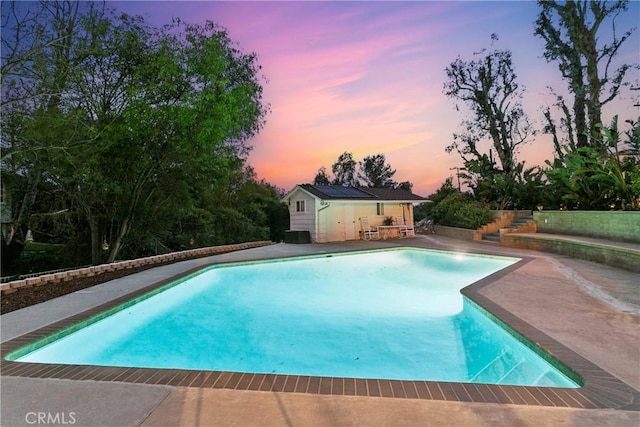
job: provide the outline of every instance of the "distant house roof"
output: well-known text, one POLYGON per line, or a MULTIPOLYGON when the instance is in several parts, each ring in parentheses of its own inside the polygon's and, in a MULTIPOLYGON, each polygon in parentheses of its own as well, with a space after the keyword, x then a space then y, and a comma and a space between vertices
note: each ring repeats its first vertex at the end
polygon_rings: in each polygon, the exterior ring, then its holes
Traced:
POLYGON ((322 200, 346 200, 379 201, 397 201, 416 202, 427 201, 422 197, 405 190, 385 188, 349 187, 333 185, 322 185, 302 184, 297 186, 303 189, 322 200))

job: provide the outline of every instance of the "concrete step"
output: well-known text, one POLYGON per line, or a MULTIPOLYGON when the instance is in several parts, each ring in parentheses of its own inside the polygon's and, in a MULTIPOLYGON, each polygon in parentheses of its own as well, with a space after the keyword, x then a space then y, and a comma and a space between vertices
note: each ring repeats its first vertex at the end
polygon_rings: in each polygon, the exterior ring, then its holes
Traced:
POLYGON ((526 216, 528 217, 523 217, 514 219, 513 224, 525 224, 529 222, 533 221, 533 216, 526 216))
POLYGON ((500 234, 498 233, 487 233, 482 236, 482 240, 487 242, 496 243, 500 244, 500 234))
POLYGON ((512 224, 503 228, 514 230, 516 230, 527 225, 528 223, 533 222, 533 216, 526 216, 528 217, 516 218, 512 223, 512 224))

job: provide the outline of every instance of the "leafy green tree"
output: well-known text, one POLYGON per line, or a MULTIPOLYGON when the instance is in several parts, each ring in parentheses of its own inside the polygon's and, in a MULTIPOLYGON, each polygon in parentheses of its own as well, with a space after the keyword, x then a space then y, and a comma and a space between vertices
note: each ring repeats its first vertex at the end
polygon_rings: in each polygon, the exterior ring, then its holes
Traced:
MULTIPOLYGON (((475 197, 488 203, 493 207, 500 209, 520 207, 522 191, 527 179, 533 176, 532 170, 524 170, 524 163, 518 162, 516 156, 519 147, 529 142, 529 137, 536 134, 522 108, 521 101, 524 90, 517 82, 510 51, 506 50, 483 50, 476 54, 480 58, 465 62, 460 57, 446 68, 448 80, 444 87, 444 93, 452 99, 463 102, 474 113, 471 119, 463 121, 464 131, 454 135, 454 142, 445 149, 449 152, 456 150, 464 161, 464 167, 459 175, 472 190, 475 197), (491 143, 489 152, 482 152, 481 145, 487 138, 491 143), (494 150, 498 157, 493 156, 494 150)), ((497 37, 494 33, 491 40, 496 41, 497 37)))
POLYGON ((556 158, 562 160, 564 153, 591 145, 590 138, 598 138, 599 125, 602 121, 602 107, 618 97, 622 86, 628 85, 625 78, 632 65, 623 64, 613 70, 614 60, 622 45, 632 34, 635 29, 630 29, 619 36, 617 32, 616 18, 628 9, 628 1, 555 1, 539 0, 540 12, 536 21, 535 34, 545 41, 545 51, 544 55, 548 62, 557 62, 561 75, 567 83, 573 102, 569 106, 563 96, 557 95, 557 106, 562 112, 559 126, 553 119, 549 109, 545 110, 546 131, 553 134, 556 158), (603 33, 609 23, 611 39, 609 43, 602 43, 609 38, 603 33), (558 136, 558 129, 564 132, 565 138, 558 136))
POLYGON ((332 185, 351 186, 358 186, 359 184, 356 168, 357 164, 353 157, 352 153, 344 152, 339 156, 337 160, 332 166, 332 170, 334 177, 331 183, 332 185))
POLYGON ((449 195, 435 205, 431 213, 431 217, 436 224, 447 226, 470 229, 476 229, 492 221, 489 207, 487 204, 474 200, 472 196, 468 194, 456 192, 449 195))
POLYGON ((492 209, 533 209, 539 204, 546 204, 548 200, 547 194, 548 190, 544 170, 539 167, 525 168, 525 162, 517 162, 511 174, 507 175, 496 169, 486 156, 477 160, 473 160, 467 163, 466 172, 461 174, 476 199, 488 203, 492 209))
POLYGON ((362 161, 356 162, 353 157, 353 153, 343 152, 332 166, 333 178, 329 176, 325 167, 323 166, 319 169, 314 178, 313 183, 316 185, 362 186, 376 188, 396 188, 411 191, 413 184, 407 180, 401 183, 394 182, 392 178, 396 171, 386 161, 385 155, 381 153, 374 155, 366 156, 362 161))
MULTIPOLYGON (((237 50, 225 32, 209 22, 203 27, 176 23, 173 27, 159 31, 145 26, 138 20, 123 20, 120 27, 113 28, 114 40, 105 39, 106 55, 89 57, 82 65, 87 67, 78 74, 79 79, 72 93, 78 97, 74 109, 82 109, 89 101, 95 104, 86 109, 94 131, 100 132, 96 143, 83 146, 85 157, 79 164, 68 163, 60 177, 71 182, 60 182, 78 204, 82 205, 92 232, 92 250, 94 262, 100 258, 101 245, 105 240, 110 247, 107 261, 114 261, 139 212, 139 209, 154 192, 165 191, 175 177, 190 169, 224 168, 229 158, 244 154, 247 149, 244 142, 260 128, 264 112, 261 103, 262 90, 256 74, 255 55, 246 55, 237 50), (97 68, 105 78, 90 80, 84 77, 97 68), (95 86, 84 84, 88 80, 95 86), (109 51, 115 44, 115 52, 109 51)), ((59 163, 65 165, 64 158, 59 163)))
POLYGON ((622 143, 616 115, 609 127, 600 126, 596 135, 592 137, 592 145, 580 148, 565 154, 562 164, 554 164, 547 162, 551 167, 546 173, 553 186, 558 190, 561 204, 569 208, 608 210, 615 209, 636 210, 640 208, 640 187, 638 183, 640 176, 640 154, 637 134, 638 122, 633 122, 631 131, 627 133, 628 141, 622 143))
POLYGON ((245 168, 245 175, 246 179, 242 182, 234 196, 234 204, 242 214, 251 220, 252 224, 259 226, 267 232, 261 232, 260 239, 258 235, 249 240, 271 240, 277 242, 284 240, 284 233, 289 227, 289 213, 288 206, 281 201, 285 194, 284 190, 278 188, 262 180, 258 180, 252 168, 245 168))
MULTIPOLYGON (((518 147, 528 142, 528 138, 532 135, 533 131, 523 110, 520 101, 524 89, 518 84, 512 61, 511 52, 507 50, 493 50, 488 52, 484 49, 475 55, 480 58, 469 61, 458 58, 445 69, 448 80, 444 85, 444 93, 453 100, 465 103, 473 115, 472 119, 463 121, 465 131, 459 134, 454 134, 454 142, 447 148, 448 152, 456 150, 466 164, 473 160, 480 161, 487 154, 480 151, 479 144, 485 138, 489 139, 500 163, 499 168, 505 175, 510 175, 515 167, 518 147)), ((491 40, 497 40, 495 33, 491 40)), ((493 164, 493 158, 490 154, 489 158, 493 164)))
POLYGON ((413 183, 412 183, 409 181, 405 181, 395 184, 395 188, 398 189, 406 191, 412 192, 413 187, 413 183))
POLYGON ((322 166, 318 171, 315 176, 313 182, 314 185, 330 185, 331 182, 329 177, 327 173, 326 167, 322 166))
MULTIPOLYGON (((8 86, 12 101, 3 104, 3 128, 10 131, 3 135, 3 172, 34 178, 26 187, 35 188, 43 180, 53 185, 69 207, 80 215, 78 235, 86 228, 90 237, 92 262, 113 261, 122 252, 135 253, 138 242, 129 240, 130 236, 145 237, 175 221, 183 222, 189 218, 201 223, 221 215, 225 208, 212 208, 201 200, 215 181, 232 176, 250 149, 246 142, 261 129, 267 109, 262 100, 261 78, 255 55, 241 52, 223 29, 210 22, 202 26, 185 24, 178 20, 163 29, 153 28, 137 17, 107 15, 91 7, 75 2, 43 3, 34 16, 51 18, 42 31, 38 19, 26 20, 32 27, 31 36, 46 33, 53 36, 40 38, 45 44, 25 43, 37 46, 38 55, 23 55, 21 64, 11 69, 13 79, 8 86), (185 206, 175 216, 171 211, 179 205, 185 206), (155 216, 166 219, 165 223, 149 220, 155 216), (150 226, 153 230, 141 231, 140 226, 150 226), (195 188, 207 189, 196 193, 195 188)), ((238 227, 253 231, 255 218, 245 215, 248 223, 239 222, 238 227)))
POLYGON ((12 221, 19 237, 24 238, 28 220, 41 194, 39 190, 47 179, 48 154, 52 151, 64 151, 85 141, 79 135, 84 127, 73 111, 61 109, 61 100, 72 69, 93 50, 92 39, 80 35, 101 31, 106 14, 97 3, 85 3, 69 1, 32 3, 23 2, 2 2, 2 59, 1 64, 2 98, 0 102, 2 126, 2 167, 5 177, 12 175, 22 183, 20 192, 12 185, 13 200, 18 208, 13 213, 12 221))
POLYGON ((454 186, 452 177, 448 177, 438 190, 434 193, 429 195, 427 198, 429 202, 422 203, 414 208, 414 214, 415 222, 425 218, 431 218, 431 213, 434 207, 443 200, 450 195, 460 193, 460 191, 454 186))
POLYGON ((360 182, 364 184, 364 186, 376 188, 393 188, 396 186, 396 182, 392 178, 396 172, 386 161, 385 154, 377 154, 365 157, 359 164, 359 174, 358 174, 360 182))

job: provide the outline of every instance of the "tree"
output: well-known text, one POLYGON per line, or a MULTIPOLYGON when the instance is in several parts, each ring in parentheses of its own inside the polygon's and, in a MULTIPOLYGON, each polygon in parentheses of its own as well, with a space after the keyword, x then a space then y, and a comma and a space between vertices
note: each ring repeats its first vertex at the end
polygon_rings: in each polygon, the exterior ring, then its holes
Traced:
POLYGON ((431 218, 431 212, 439 203, 450 195, 460 193, 459 189, 453 185, 453 177, 448 177, 438 190, 434 193, 430 194, 427 198, 429 202, 422 203, 414 208, 414 218, 416 222, 426 218, 431 218))
POLYGON ((92 38, 79 36, 83 31, 87 33, 97 31, 104 19, 104 11, 95 3, 62 1, 58 2, 40 2, 34 8, 32 3, 2 2, 3 17, 1 77, 2 87, 2 168, 6 175, 15 175, 15 179, 21 181, 23 190, 19 195, 14 193, 17 208, 12 214, 12 221, 16 228, 16 236, 25 237, 28 219, 39 195, 39 189, 46 178, 47 154, 54 150, 66 150, 74 144, 83 142, 77 135, 78 124, 68 120, 70 111, 62 111, 60 103, 71 69, 92 51, 92 38))
POLYGON ((365 157, 359 164, 359 173, 358 175, 361 183, 368 187, 379 188, 394 188, 397 184, 391 179, 396 172, 390 165, 386 163, 386 159, 384 154, 377 154, 365 157))
POLYGON ((358 186, 359 182, 357 176, 356 168, 357 164, 353 157, 352 153, 344 152, 339 156, 337 160, 332 166, 332 170, 334 178, 331 184, 345 186, 358 186))
POLYGON ((352 153, 344 152, 332 166, 333 179, 329 176, 325 167, 323 166, 319 169, 313 181, 314 185, 323 185, 362 186, 376 188, 393 188, 402 189, 406 191, 411 191, 413 184, 408 181, 397 183, 391 179, 396 172, 386 161, 385 155, 381 153, 379 154, 366 156, 362 161, 356 162, 353 158, 352 153))
POLYGON ((608 210, 612 209, 633 210, 640 209, 640 141, 638 137, 638 121, 630 122, 631 130, 626 133, 627 141, 621 141, 622 135, 618 127, 618 117, 615 116, 610 126, 600 126, 597 134, 593 138, 590 146, 578 148, 565 154, 562 164, 548 164, 552 167, 546 172, 549 179, 558 192, 562 204, 574 208, 608 210))
POLYGON ((330 185, 330 179, 327 173, 326 167, 322 166, 318 171, 315 176, 313 182, 314 185, 330 185))
MULTIPOLYGON (((171 222, 181 215, 202 218, 213 213, 199 207, 203 193, 191 191, 196 187, 206 189, 242 164, 250 148, 246 142, 261 129, 267 109, 262 100, 262 87, 256 55, 242 53, 224 30, 210 21, 203 25, 187 25, 176 19, 172 25, 157 29, 146 24, 142 18, 124 15, 107 17, 80 3, 80 9, 64 9, 78 2, 42 2, 35 16, 49 16, 46 28, 55 36, 42 38, 46 43, 38 47, 40 54, 13 68, 15 83, 12 87, 15 102, 3 104, 3 126, 11 125, 3 136, 3 168, 52 183, 90 231, 92 262, 113 261, 127 244, 128 236, 152 234, 135 229, 143 224, 161 230, 168 224, 151 221, 155 213, 171 222), (176 208, 181 203, 186 207, 173 216, 167 207, 176 208)), ((41 25, 32 19, 29 25, 41 25)), ((33 29, 26 34, 40 34, 33 29)))
POLYGON ((409 181, 404 181, 395 185, 395 188, 398 189, 411 192, 413 188, 413 184, 409 181))
POLYGON ((435 205, 431 211, 430 216, 436 224, 447 226, 470 229, 475 230, 488 223, 492 220, 489 207, 487 204, 474 200, 470 194, 466 193, 455 192, 449 195, 435 205))
MULTIPOLYGON (((462 121, 466 131, 454 135, 454 141, 447 149, 448 153, 456 149, 466 164, 472 159, 479 160, 486 154, 482 153, 479 144, 484 138, 489 138, 500 162, 501 171, 508 175, 512 173, 516 164, 516 154, 519 146, 526 143, 533 131, 519 101, 524 89, 517 83, 510 50, 493 50, 487 53, 484 49, 475 55, 482 57, 469 61, 458 58, 445 69, 448 79, 444 86, 444 92, 448 97, 466 104, 473 114, 473 119, 462 121)), ((491 40, 497 40, 495 33, 491 40)), ((493 163, 493 158, 489 157, 493 163)))
POLYGON ((628 8, 627 1, 556 1, 538 0, 541 11, 536 21, 535 34, 545 41, 545 57, 548 62, 557 61, 563 79, 567 82, 569 91, 574 99, 570 108, 562 95, 556 95, 557 105, 563 112, 559 127, 565 134, 564 138, 558 137, 558 127, 549 110, 545 111, 546 131, 554 136, 556 158, 562 160, 565 151, 571 151, 591 145, 592 138, 597 138, 599 127, 602 122, 602 107, 619 95, 621 87, 626 86, 625 77, 631 65, 623 64, 614 70, 614 59, 623 43, 629 38, 635 29, 628 30, 619 36, 616 32, 616 17, 628 8), (606 39, 601 30, 610 21, 612 38, 609 43, 601 43, 606 39))
MULTIPOLYGON (((94 251, 109 227, 109 261, 114 260, 138 213, 138 209, 153 192, 164 192, 177 175, 184 180, 190 179, 183 174, 190 170, 201 170, 204 176, 212 176, 216 169, 225 168, 235 157, 244 155, 249 149, 244 142, 260 129, 265 112, 261 102, 262 89, 258 80, 255 54, 246 55, 237 49, 224 30, 209 22, 203 26, 185 25, 178 21, 174 25, 159 32, 136 24, 133 29, 125 19, 123 37, 112 68, 108 63, 109 75, 125 76, 126 84, 117 85, 118 90, 127 90, 130 95, 120 104, 100 99, 97 105, 107 105, 108 110, 95 115, 98 128, 105 126, 101 140, 107 158, 123 157, 118 168, 105 171, 104 176, 125 178, 113 181, 106 193, 98 191, 103 200, 108 194, 112 202, 111 217, 101 221, 99 217, 105 211, 99 202, 85 208, 92 230, 94 251)), ((80 96, 80 101, 98 98, 97 93, 113 93, 105 78, 98 82, 100 91, 90 90, 87 97, 80 96)), ((86 200, 85 191, 75 193, 77 199, 86 200)), ((84 174, 77 177, 84 181, 88 175, 84 174)), ((83 188, 75 184, 72 189, 83 188)), ((96 64, 89 64, 93 70, 96 64)))
MULTIPOLYGON (((268 239, 275 242, 279 242, 283 241, 285 232, 289 227, 289 209, 281 200, 284 195, 284 191, 273 186, 264 181, 257 181, 253 175, 252 179, 248 180, 239 190, 237 194, 237 200, 240 212, 250 219, 251 223, 255 226, 261 227, 266 231, 261 239, 264 240, 268 239)), ((258 240, 256 235, 253 239, 246 240, 258 240)))

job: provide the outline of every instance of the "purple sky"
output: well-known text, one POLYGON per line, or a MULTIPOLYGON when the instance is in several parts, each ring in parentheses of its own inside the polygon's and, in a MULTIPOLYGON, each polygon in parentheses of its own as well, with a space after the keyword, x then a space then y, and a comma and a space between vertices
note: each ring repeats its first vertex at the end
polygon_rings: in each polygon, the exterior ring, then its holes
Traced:
MULTIPOLYGON (((532 34, 539 9, 535 1, 363 2, 178 2, 141 2, 108 2, 110 6, 127 13, 143 15, 151 24, 163 25, 175 16, 192 23, 201 23, 208 19, 222 25, 245 52, 256 51, 268 82, 265 87, 265 100, 272 105, 265 129, 250 142, 254 147, 249 158, 259 177, 288 191, 296 184, 310 182, 321 165, 329 168, 343 151, 353 152, 356 161, 373 154, 384 153, 391 166, 397 170, 395 181, 412 181, 415 193, 425 196, 435 191, 462 161, 456 152, 448 155, 445 151, 467 110, 455 111, 454 102, 443 95, 442 90, 446 77, 444 68, 459 56, 468 60, 473 58, 473 53, 490 46, 490 33, 497 33, 500 39, 494 47, 511 50, 519 83, 527 87, 523 103, 531 121, 541 127, 541 107, 554 101, 547 88, 548 84, 560 92, 565 87, 554 64, 549 64, 542 58, 543 42, 532 34)), ((540 165, 553 156, 549 136, 539 135, 517 155, 527 166, 540 165)), ((623 118, 638 117, 639 112, 628 93, 613 107, 605 110, 605 121, 617 113, 623 118)), ((623 62, 639 63, 640 36, 637 30, 618 58, 623 62)), ((631 2, 629 10, 619 21, 619 33, 640 23, 640 2, 631 2)), ((630 74, 632 84, 638 86, 638 70, 630 74)))

